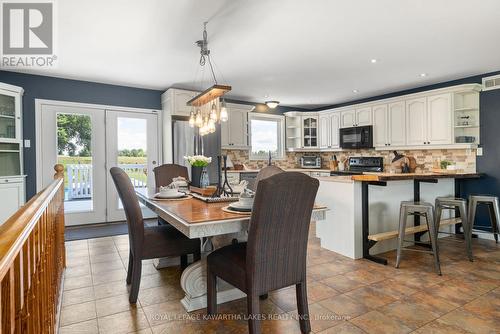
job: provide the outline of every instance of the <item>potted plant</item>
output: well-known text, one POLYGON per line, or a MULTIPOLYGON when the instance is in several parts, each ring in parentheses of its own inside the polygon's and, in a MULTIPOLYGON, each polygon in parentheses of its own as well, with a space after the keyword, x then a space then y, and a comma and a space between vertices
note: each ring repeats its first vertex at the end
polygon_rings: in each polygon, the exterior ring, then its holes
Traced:
POLYGON ((212 158, 210 157, 206 157, 202 155, 196 155, 194 156, 185 156, 184 158, 191 166, 191 185, 195 187, 202 188, 206 188, 209 184, 208 172, 206 168, 210 162, 211 164, 212 158))

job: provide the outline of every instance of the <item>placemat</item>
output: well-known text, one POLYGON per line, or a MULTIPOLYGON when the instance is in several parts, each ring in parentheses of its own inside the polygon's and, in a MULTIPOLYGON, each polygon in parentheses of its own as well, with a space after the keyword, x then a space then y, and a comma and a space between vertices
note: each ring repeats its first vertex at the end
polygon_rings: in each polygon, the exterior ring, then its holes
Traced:
POLYGON ((151 200, 158 201, 178 201, 187 200, 193 198, 193 196, 189 194, 186 194, 185 196, 178 198, 170 198, 172 199, 166 198, 162 198, 150 197, 151 200))
POLYGON ((247 212, 237 211, 230 208, 229 206, 224 206, 226 207, 222 207, 222 210, 225 212, 237 214, 244 215, 251 215, 251 212, 247 212))

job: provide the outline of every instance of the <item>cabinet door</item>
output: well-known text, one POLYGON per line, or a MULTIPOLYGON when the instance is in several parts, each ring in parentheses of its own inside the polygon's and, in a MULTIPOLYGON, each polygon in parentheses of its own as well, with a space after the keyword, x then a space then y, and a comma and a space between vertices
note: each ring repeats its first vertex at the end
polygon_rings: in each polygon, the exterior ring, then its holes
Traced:
POLYGON ((362 126, 371 125, 372 123, 372 108, 370 107, 365 107, 367 108, 357 109, 356 112, 356 126, 362 126))
POLYGON ((330 115, 323 115, 319 117, 319 147, 322 148, 329 148, 331 145, 330 135, 331 129, 330 119, 330 115))
POLYGON ((388 143, 387 137, 388 139, 387 131, 388 133, 387 118, 387 105, 379 105, 373 107, 373 139, 375 147, 386 147, 388 143))
POLYGON ((192 109, 192 107, 191 106, 187 106, 186 103, 193 98, 197 94, 194 92, 179 90, 174 92, 174 111, 175 115, 184 115, 189 116, 192 109))
POLYGON ((0 184, 0 197, 2 200, 0 203, 0 225, 2 224, 24 204, 24 182, 8 183, 10 182, 4 182, 0 184))
POLYGON ((235 109, 231 109, 229 112, 229 121, 228 119, 229 127, 229 145, 236 148, 244 148, 248 147, 247 124, 247 111, 235 109))
POLYGON ((351 127, 355 126, 356 120, 356 114, 355 110, 347 110, 349 111, 345 111, 341 112, 341 126, 342 128, 351 127))
POLYGON ((229 120, 225 122, 221 122, 221 147, 224 148, 229 148, 230 145, 229 140, 229 120))
POLYGON ((388 134, 387 138, 389 146, 402 146, 406 145, 406 120, 405 105, 404 101, 389 104, 387 117, 388 123, 387 122, 388 130, 388 134))
POLYGON ((0 139, 5 142, 15 142, 21 140, 21 121, 20 98, 20 94, 8 91, 0 90, 0 139))
POLYGON ((331 148, 339 148, 340 146, 339 130, 340 126, 340 115, 339 113, 335 113, 330 115, 330 128, 331 126, 330 136, 331 148))
POLYGON ((452 144, 452 135, 453 117, 451 105, 451 94, 441 94, 439 95, 431 96, 427 98, 428 113, 427 118, 427 140, 429 144, 452 144))
POLYGON ((318 147, 318 117, 312 116, 304 116, 302 122, 303 148, 314 148, 318 147))
POLYGON ((406 101, 406 131, 407 145, 425 145, 427 141, 426 128, 427 124, 426 119, 427 112, 426 99, 425 97, 423 98, 419 98, 406 101))

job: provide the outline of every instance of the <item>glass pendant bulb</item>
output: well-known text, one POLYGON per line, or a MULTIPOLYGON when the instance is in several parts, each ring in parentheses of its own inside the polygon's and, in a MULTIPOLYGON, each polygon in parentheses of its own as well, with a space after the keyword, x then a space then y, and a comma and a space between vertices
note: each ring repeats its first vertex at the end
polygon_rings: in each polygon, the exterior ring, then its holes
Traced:
POLYGON ((216 131, 215 122, 213 119, 210 119, 208 123, 208 132, 210 133, 214 133, 216 131))
POLYGON ((225 100, 223 100, 220 112, 220 119, 223 123, 224 122, 228 121, 228 113, 226 105, 225 100))
POLYGON ((217 116, 217 108, 215 103, 212 103, 210 114, 210 119, 214 121, 215 122, 216 122, 218 117, 217 116))
POLYGON ((203 120, 200 110, 198 109, 196 114, 195 123, 197 127, 201 128, 203 125, 203 120))
POLYGON ((195 116, 193 111, 191 111, 189 121, 189 125, 192 129, 195 125, 195 116))

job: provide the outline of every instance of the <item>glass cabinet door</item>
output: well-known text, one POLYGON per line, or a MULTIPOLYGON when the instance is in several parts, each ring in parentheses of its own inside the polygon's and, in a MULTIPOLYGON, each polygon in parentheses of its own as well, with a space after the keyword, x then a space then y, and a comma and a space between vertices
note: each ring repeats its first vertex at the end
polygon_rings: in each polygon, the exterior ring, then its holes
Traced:
POLYGON ((16 110, 16 98, 13 96, 2 94, 0 92, 0 139, 2 138, 15 139, 17 131, 16 126, 17 121, 16 110))
POLYGON ((0 176, 13 176, 21 174, 20 155, 20 145, 16 143, 0 143, 0 176))

